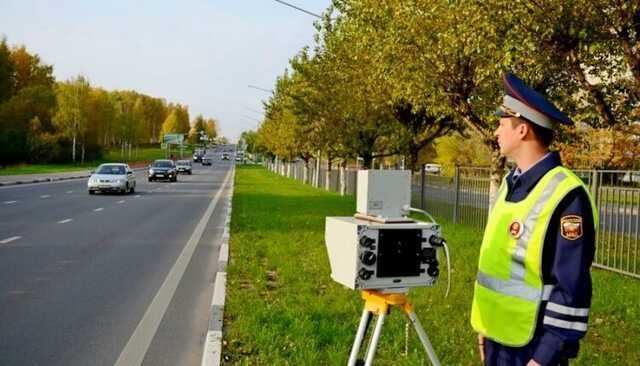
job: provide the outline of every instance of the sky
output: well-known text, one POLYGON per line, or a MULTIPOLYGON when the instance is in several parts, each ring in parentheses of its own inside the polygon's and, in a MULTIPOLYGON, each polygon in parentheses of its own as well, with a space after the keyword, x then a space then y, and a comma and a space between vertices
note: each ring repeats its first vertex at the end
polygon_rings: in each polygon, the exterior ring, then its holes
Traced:
MULTIPOLYGON (((28 51, 39 55, 42 61, 53 66, 56 79, 62 81, 80 75, 86 76, 92 84, 109 90, 132 90, 175 103, 187 104, 192 120, 197 114, 218 119, 222 135, 235 142, 242 131, 256 128, 262 116, 262 101, 268 99, 270 93, 247 87, 252 85, 271 90, 278 76, 284 72, 290 58, 306 45, 313 46, 314 17, 271 0, 105 0, 0 0, 0 37, 5 36, 9 45, 25 45, 28 51)), ((290 3, 315 13, 322 13, 329 5, 331 0, 286 0, 290 3)))

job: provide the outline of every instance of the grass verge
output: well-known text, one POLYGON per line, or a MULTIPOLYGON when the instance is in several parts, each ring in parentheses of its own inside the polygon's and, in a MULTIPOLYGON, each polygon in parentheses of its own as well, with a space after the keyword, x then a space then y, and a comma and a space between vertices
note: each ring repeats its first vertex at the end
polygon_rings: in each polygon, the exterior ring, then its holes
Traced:
MULTIPOLYGON (((259 167, 238 166, 236 172, 231 228, 230 259, 228 274, 223 363, 231 365, 345 365, 363 306, 358 293, 332 282, 324 242, 324 216, 347 216, 353 214, 355 203, 354 197, 342 197, 278 176, 259 167)), ((453 279, 452 290, 448 298, 444 298, 446 274, 443 266, 440 282, 435 288, 412 289, 410 297, 443 365, 477 365, 476 338, 468 322, 479 247, 482 234, 479 230, 442 221, 444 234, 451 246, 453 279)), ((594 270, 594 300, 589 332, 576 365, 634 365, 640 362, 640 282, 617 274, 594 270)), ((376 365, 429 365, 415 333, 410 332, 408 355, 404 355, 404 316, 394 310, 385 323, 376 357, 376 365)))
MULTIPOLYGON (((0 175, 44 174, 66 172, 91 169, 102 163, 111 162, 123 162, 127 163, 144 162, 148 162, 157 159, 164 159, 166 152, 159 148, 141 148, 136 151, 136 149, 131 150, 133 151, 130 159, 127 154, 122 155, 120 149, 112 149, 106 152, 103 158, 98 160, 87 162, 83 164, 76 163, 54 164, 22 164, 0 168, 0 175)), ((191 150, 184 149, 183 155, 185 159, 190 159, 191 150)), ((179 152, 172 151, 175 157, 179 157, 179 152)))

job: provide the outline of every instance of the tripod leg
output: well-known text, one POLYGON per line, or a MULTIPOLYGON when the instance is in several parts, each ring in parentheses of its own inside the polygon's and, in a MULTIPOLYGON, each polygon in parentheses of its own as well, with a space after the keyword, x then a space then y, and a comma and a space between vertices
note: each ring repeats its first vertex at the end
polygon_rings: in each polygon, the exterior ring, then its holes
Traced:
POLYGON ((425 331, 415 313, 413 310, 405 312, 412 323, 418 335, 425 350, 426 351, 433 366, 440 366, 440 363, 431 344, 425 331))
POLYGON ((380 312, 372 336, 367 352, 366 360, 365 362, 365 366, 371 366, 374 358, 382 328, 386 316, 386 312, 380 312))
POLYGON ((356 366, 357 357, 359 352, 365 335, 369 326, 371 318, 371 313, 365 308, 363 311, 358 329, 354 343, 350 355, 348 362, 348 366, 356 366))

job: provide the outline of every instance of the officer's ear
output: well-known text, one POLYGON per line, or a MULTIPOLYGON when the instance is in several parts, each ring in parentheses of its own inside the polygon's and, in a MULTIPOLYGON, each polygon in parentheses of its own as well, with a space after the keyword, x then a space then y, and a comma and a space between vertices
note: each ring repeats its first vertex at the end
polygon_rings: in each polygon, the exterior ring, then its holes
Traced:
POLYGON ((523 140, 527 137, 528 133, 531 137, 531 129, 528 123, 518 118, 513 118, 512 121, 512 126, 518 136, 523 140))

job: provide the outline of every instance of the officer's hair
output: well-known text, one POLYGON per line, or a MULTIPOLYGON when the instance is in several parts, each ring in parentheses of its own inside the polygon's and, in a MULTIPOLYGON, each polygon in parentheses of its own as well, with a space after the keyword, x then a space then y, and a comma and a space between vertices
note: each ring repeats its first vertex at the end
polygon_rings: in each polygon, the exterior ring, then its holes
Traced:
POLYGON ((553 141, 554 135, 554 131, 550 129, 545 128, 529 121, 521 117, 514 120, 518 122, 513 124, 514 129, 521 123, 526 123, 533 132, 535 136, 540 142, 540 143, 546 147, 549 147, 553 141))

